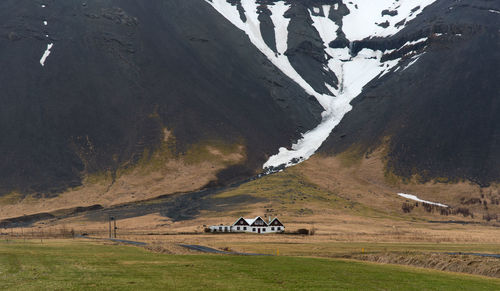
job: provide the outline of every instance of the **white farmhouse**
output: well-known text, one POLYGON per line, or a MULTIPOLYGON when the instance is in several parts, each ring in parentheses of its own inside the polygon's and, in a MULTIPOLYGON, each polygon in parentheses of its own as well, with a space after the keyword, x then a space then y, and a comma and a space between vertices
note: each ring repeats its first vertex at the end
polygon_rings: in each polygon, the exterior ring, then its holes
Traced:
POLYGON ((270 233, 279 233, 284 232, 285 228, 278 218, 273 219, 269 218, 269 222, 267 222, 259 216, 252 219, 246 219, 242 217, 237 220, 231 225, 215 225, 209 227, 210 232, 229 232, 242 233, 242 232, 263 234, 270 233))

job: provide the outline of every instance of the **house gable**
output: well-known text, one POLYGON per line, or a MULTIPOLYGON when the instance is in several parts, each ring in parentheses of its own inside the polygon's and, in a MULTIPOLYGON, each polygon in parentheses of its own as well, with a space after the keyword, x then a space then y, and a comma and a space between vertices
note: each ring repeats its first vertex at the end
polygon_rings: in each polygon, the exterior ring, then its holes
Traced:
POLYGON ((266 222, 260 217, 257 217, 253 222, 251 225, 252 226, 259 227, 263 227, 268 226, 266 222))
POLYGON ((272 226, 283 226, 283 225, 279 220, 278 218, 274 218, 269 225, 272 226))
POLYGON ((249 226, 248 222, 243 218, 242 217, 238 219, 233 225, 234 226, 249 226))

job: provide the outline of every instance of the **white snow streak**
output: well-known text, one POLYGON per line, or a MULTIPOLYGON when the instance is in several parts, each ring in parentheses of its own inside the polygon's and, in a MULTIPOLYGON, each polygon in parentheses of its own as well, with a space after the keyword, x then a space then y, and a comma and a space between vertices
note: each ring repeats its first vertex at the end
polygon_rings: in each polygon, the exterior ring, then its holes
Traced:
MULTIPOLYGON (((260 31, 260 24, 258 17, 256 0, 247 0, 241 1, 247 21, 243 23, 236 8, 224 0, 205 0, 221 14, 237 27, 246 33, 253 44, 279 69, 298 84, 309 94, 314 96, 325 110, 322 114, 322 122, 315 128, 303 134, 301 139, 289 149, 280 148, 278 154, 273 156, 264 164, 263 168, 277 167, 284 164, 288 166, 307 159, 316 152, 323 142, 327 139, 334 127, 338 125, 346 113, 352 109, 350 102, 361 93, 364 86, 378 76, 383 76, 398 64, 400 59, 380 62, 384 52, 364 49, 355 56, 351 55, 349 48, 331 48, 327 45, 337 38, 338 27, 328 16, 331 9, 338 10, 338 4, 321 6, 324 16, 317 16, 321 12, 318 7, 309 12, 314 25, 325 45, 325 55, 328 59, 328 66, 324 68, 334 73, 340 82, 338 90, 325 83, 332 95, 317 93, 297 72, 284 54, 287 50, 288 30, 289 19, 284 17, 285 12, 291 7, 284 0, 267 6, 272 13, 271 17, 275 30, 277 53, 268 47, 264 41, 260 31)), ((360 0, 346 3, 351 13, 343 18, 343 30, 350 42, 373 36, 389 36, 399 31, 403 26, 396 28, 394 25, 404 19, 409 21, 421 12, 423 8, 437 0, 360 0), (382 17, 381 13, 384 9, 397 10, 399 15, 393 16, 386 15, 382 17), (390 26, 386 29, 375 24, 390 21, 390 26), (414 12, 410 11, 420 5, 414 12), (354 8, 357 3, 358 9, 354 8)), ((412 45, 428 40, 424 38, 404 45, 412 45)))
POLYGON ((403 71, 410 67, 411 66, 415 63, 416 63, 423 53, 418 55, 417 55, 413 57, 412 56, 412 60, 401 70, 403 71))
POLYGON ((407 199, 413 200, 415 201, 424 203, 438 206, 448 208, 446 207, 450 207, 449 206, 439 203, 423 200, 414 195, 402 193, 398 193, 398 195, 407 199))
POLYGON ((426 37, 413 41, 409 41, 405 43, 402 47, 415 45, 416 44, 424 42, 428 40, 428 37, 426 37))
POLYGON ((53 45, 53 43, 51 43, 47 45, 47 48, 44 53, 40 60, 40 62, 41 66, 45 66, 45 62, 48 57, 49 56, 51 52, 50 50, 52 49, 53 45))
POLYGON ((492 13, 500 14, 500 11, 494 10, 487 10, 492 13))

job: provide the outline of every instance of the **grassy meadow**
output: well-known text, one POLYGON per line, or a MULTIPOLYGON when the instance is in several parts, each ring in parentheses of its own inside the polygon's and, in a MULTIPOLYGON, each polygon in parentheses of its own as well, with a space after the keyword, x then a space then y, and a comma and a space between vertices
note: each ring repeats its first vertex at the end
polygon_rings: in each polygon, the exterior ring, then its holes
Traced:
POLYGON ((226 256, 214 255, 171 255, 151 252, 142 248, 75 240, 52 240, 42 243, 38 241, 24 242, 20 241, 0 242, 0 289, 7 290, 166 290, 289 290, 298 289, 321 290, 500 290, 500 280, 462 274, 440 272, 401 266, 376 264, 336 259, 280 256, 267 257, 226 256))

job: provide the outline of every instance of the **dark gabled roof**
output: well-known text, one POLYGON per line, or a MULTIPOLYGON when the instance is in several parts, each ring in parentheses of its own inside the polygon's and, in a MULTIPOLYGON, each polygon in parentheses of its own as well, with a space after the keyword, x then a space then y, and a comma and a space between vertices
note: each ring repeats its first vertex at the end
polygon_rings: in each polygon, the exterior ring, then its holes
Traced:
POLYGON ((274 218, 269 224, 269 226, 284 226, 280 221, 278 218, 274 218))
POLYGON ((240 225, 244 225, 248 226, 250 224, 242 217, 240 217, 233 225, 233 226, 240 225))
POLYGON ((268 226, 268 224, 259 216, 252 220, 252 221, 250 225, 253 226, 268 226), (259 222, 262 221, 262 224, 259 222))

